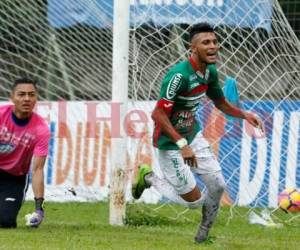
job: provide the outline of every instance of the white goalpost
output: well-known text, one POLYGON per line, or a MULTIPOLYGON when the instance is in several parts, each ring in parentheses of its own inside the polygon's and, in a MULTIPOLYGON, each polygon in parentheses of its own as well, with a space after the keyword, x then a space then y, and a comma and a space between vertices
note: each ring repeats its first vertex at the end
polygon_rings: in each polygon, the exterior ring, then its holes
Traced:
MULTIPOLYGON (((127 111, 128 87, 129 39, 129 0, 124 0, 114 3, 113 42, 112 85, 112 103, 120 103, 120 115, 118 123, 122 124, 126 115, 127 111)), ((120 135, 112 135, 112 170, 110 198, 110 215, 109 222, 113 225, 124 225, 126 203, 125 184, 125 168, 127 161, 127 136, 125 133, 123 126, 120 126, 120 135)))
MULTIPOLYGON (((132 201, 130 190, 139 163, 149 163, 159 175, 157 152, 153 149, 151 141, 153 126, 151 114, 160 90, 161 81, 170 67, 189 56, 188 29, 195 23, 206 21, 215 26, 220 48, 217 66, 221 86, 233 78, 237 83, 240 95, 240 107, 258 113, 264 121, 267 133, 265 137, 261 136, 247 124, 240 121, 229 121, 217 111, 209 100, 204 98, 198 113, 204 135, 213 146, 214 151, 221 164, 227 187, 223 200, 225 204, 253 207, 277 207, 277 195, 286 187, 300 187, 299 170, 300 145, 299 132, 300 94, 299 90, 300 68, 300 46, 299 41, 289 24, 277 0, 95 0, 32 0, 22 1, 22 6, 19 0, 2 0, 0 4, 0 101, 7 101, 13 81, 19 77, 38 78, 40 101, 36 109, 49 123, 52 133, 49 157, 45 168, 46 184, 46 199, 52 201, 110 201, 110 224, 123 226, 126 201, 132 201), (76 190, 76 196, 71 194, 69 190, 76 190)), ((163 198, 151 188, 142 197, 141 202, 158 203, 163 198)), ((33 198, 29 190, 28 199, 33 198)))

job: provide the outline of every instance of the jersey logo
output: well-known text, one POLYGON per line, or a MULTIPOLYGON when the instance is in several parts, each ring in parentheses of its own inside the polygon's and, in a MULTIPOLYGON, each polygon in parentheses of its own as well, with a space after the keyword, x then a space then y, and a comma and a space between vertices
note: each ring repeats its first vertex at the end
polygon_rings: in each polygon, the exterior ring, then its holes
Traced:
POLYGON ((176 92, 178 89, 180 85, 181 77, 182 79, 182 74, 178 73, 174 75, 171 79, 168 84, 166 95, 167 99, 173 99, 175 97, 176 93, 176 92))
MULTIPOLYGON (((9 145, 9 147, 12 147, 13 145, 14 149, 17 145, 21 145, 27 148, 29 148, 31 143, 35 138, 35 135, 33 135, 29 133, 26 132, 26 133, 20 136, 19 136, 12 132, 9 132, 8 128, 4 125, 3 124, 1 128, 0 126, 0 152, 4 152, 7 153, 7 150, 10 150, 7 145, 9 145)), ((12 148, 11 151, 13 150, 12 148)))
POLYGON ((8 197, 4 199, 6 200, 4 201, 9 201, 13 202, 17 200, 14 198, 8 197))
POLYGON ((172 110, 174 103, 175 102, 162 98, 164 99, 161 99, 158 101, 156 106, 163 109, 167 114, 170 114, 172 110))
POLYGON ((197 75, 196 74, 192 74, 191 76, 190 74, 189 81, 193 81, 197 79, 197 75))
POLYGON ((165 108, 169 108, 173 106, 173 103, 165 103, 164 106, 165 108))
POLYGON ((199 76, 203 79, 208 80, 209 76, 210 76, 210 72, 209 69, 206 69, 205 74, 204 76, 199 70, 197 71, 196 72, 197 75, 199 76))
POLYGON ((4 144, 0 143, 0 153, 10 153, 14 151, 15 147, 14 145, 8 144, 4 144))

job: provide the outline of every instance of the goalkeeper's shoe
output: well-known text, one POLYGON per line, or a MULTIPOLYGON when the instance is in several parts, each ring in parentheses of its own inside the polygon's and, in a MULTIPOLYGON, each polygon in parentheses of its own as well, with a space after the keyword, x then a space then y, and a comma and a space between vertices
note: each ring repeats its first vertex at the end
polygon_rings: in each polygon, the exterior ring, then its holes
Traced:
POLYGON ((146 164, 142 164, 138 166, 138 171, 136 179, 133 185, 132 186, 132 195, 135 199, 139 199, 141 196, 144 190, 150 187, 150 185, 146 183, 145 179, 145 175, 146 175, 152 172, 152 170, 150 166, 146 164))

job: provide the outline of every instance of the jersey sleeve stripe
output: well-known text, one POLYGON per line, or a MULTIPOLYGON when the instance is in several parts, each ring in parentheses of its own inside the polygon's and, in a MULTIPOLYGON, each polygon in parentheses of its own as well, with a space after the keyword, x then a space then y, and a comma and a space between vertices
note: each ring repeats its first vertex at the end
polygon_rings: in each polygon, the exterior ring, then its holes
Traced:
POLYGON ((200 85, 190 91, 182 93, 181 92, 181 96, 192 96, 198 94, 199 94, 206 91, 208 89, 208 85, 201 84, 203 85, 200 85))

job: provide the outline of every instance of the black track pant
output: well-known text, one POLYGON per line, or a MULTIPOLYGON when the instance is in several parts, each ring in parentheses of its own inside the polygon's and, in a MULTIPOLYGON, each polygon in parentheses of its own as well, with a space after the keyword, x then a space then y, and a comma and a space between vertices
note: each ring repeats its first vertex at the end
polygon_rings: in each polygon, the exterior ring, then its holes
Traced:
POLYGON ((26 193, 28 185, 27 184, 28 180, 27 175, 19 176, 15 176, 3 171, 0 168, 0 227, 5 228, 14 228, 17 226, 16 219, 26 193))

